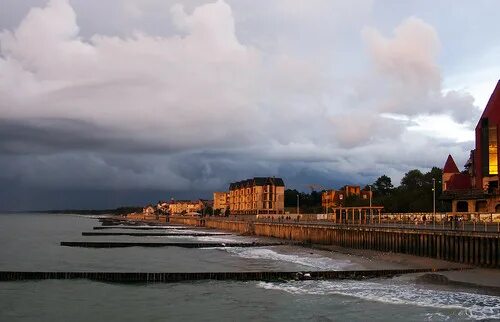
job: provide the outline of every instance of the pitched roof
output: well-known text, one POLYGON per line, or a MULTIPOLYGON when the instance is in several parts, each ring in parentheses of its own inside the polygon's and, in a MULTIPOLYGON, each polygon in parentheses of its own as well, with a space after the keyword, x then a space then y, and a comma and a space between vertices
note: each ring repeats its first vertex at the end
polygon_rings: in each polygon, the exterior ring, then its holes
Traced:
POLYGON ((491 118, 495 121, 498 122, 500 119, 500 79, 492 93, 488 102, 483 112, 476 128, 480 126, 482 118, 491 118))
POLYGON ((450 154, 447 159, 443 169, 443 173, 458 173, 460 172, 454 160, 450 154))
POLYGON ((467 175, 459 173, 452 175, 449 181, 448 180, 447 189, 450 190, 458 190, 471 189, 472 187, 471 182, 471 178, 467 175))
POLYGON ((274 177, 254 177, 254 178, 236 182, 231 183, 228 190, 232 190, 244 187, 263 186, 265 185, 284 186, 284 182, 283 179, 274 177))

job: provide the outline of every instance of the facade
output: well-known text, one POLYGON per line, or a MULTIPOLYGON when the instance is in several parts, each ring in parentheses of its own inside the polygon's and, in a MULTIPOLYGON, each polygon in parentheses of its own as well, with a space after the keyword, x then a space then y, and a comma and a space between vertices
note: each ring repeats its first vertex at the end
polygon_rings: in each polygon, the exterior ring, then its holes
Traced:
POLYGON ((338 190, 330 189, 332 190, 327 190, 322 193, 322 208, 328 209, 338 207, 344 205, 344 200, 351 196, 358 196, 363 199, 370 200, 371 191, 367 190, 362 190, 359 186, 355 186, 347 185, 338 190))
POLYGON ((498 148, 499 136, 500 114, 500 82, 499 80, 479 120, 475 129, 475 148, 471 151, 469 159, 466 163, 464 171, 460 172, 452 157, 448 155, 443 171, 443 194, 442 199, 451 201, 452 208, 452 212, 485 212, 496 213, 500 212, 499 171, 499 165, 498 161, 500 157, 498 148))
POLYGON ((213 205, 214 210, 220 210, 222 214, 223 213, 229 208, 229 200, 230 200, 228 192, 215 192, 213 193, 214 207, 213 205))
POLYGON ((143 214, 148 215, 154 215, 156 211, 155 212, 155 207, 154 207, 151 205, 147 205, 147 206, 143 208, 143 214))
POLYGON ((170 208, 170 204, 168 202, 164 201, 159 201, 156 207, 157 211, 161 214, 166 214, 168 213, 170 208))
POLYGON ((197 213, 201 213, 205 207, 205 203, 201 200, 175 200, 177 201, 172 201, 169 205, 169 210, 170 214, 178 214, 197 213))
POLYGON ((255 177, 255 178, 232 183, 230 184, 229 191, 229 207, 231 215, 237 215, 246 214, 250 215, 267 214, 284 214, 284 194, 285 186, 283 181, 281 178, 269 177, 255 177))

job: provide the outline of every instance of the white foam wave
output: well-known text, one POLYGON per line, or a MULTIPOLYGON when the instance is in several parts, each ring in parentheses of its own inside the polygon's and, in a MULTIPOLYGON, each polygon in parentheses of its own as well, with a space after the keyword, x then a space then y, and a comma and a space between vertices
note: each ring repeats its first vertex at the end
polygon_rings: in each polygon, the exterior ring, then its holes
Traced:
POLYGON ((311 255, 283 254, 267 248, 249 248, 235 247, 233 248, 225 248, 226 251, 230 253, 241 257, 253 259, 259 259, 280 261, 293 263, 312 268, 323 270, 339 270, 351 265, 352 263, 348 260, 339 260, 317 255, 311 255))
POLYGON ((462 292, 455 292, 440 290, 427 289, 419 287, 413 284, 394 284, 360 281, 295 281, 287 283, 277 283, 259 282, 258 286, 266 289, 279 290, 294 294, 309 294, 322 295, 333 294, 356 297, 366 300, 395 304, 413 305, 443 309, 455 309, 462 310, 468 318, 480 320, 485 319, 500 319, 500 297, 495 296, 462 292))
POLYGON ((246 242, 248 241, 240 238, 232 237, 229 235, 215 235, 213 236, 199 236, 195 238, 198 240, 204 242, 214 242, 229 243, 233 243, 246 242))

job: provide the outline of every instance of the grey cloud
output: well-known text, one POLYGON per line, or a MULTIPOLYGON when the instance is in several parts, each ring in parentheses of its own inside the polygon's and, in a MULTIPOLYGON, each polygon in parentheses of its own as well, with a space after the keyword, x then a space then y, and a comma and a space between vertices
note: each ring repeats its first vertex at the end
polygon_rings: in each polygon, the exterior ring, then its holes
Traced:
POLYGON ((35 191, 41 200, 49 191, 67 191, 74 201, 79 190, 85 200, 99 191, 111 198, 108 204, 101 199, 95 203, 113 205, 130 197, 130 191, 149 191, 156 197, 161 192, 165 196, 210 195, 210 191, 224 189, 229 182, 251 176, 282 175, 289 186, 304 190, 309 182, 335 186, 346 183, 364 184, 384 173, 398 177, 410 168, 439 165, 448 153, 467 154, 468 147, 448 140, 420 136, 406 131, 413 117, 423 114, 448 114, 461 124, 476 116, 471 96, 464 92, 442 90, 442 72, 437 59, 441 42, 434 27, 415 17, 401 22, 391 37, 375 27, 361 31, 371 13, 372 1, 358 1, 353 7, 342 2, 323 1, 291 5, 287 2, 273 2, 265 10, 251 2, 188 3, 184 7, 161 1, 112 1, 108 2, 51 0, 45 7, 31 11, 22 21, 3 30, 0 36, 0 167, 0 184, 11 186, 10 197, 22 191, 35 191), (93 23, 88 12, 97 12, 101 5, 118 13, 107 23, 97 16, 93 23), (383 118, 384 111, 407 116, 406 121, 383 118), (277 28, 267 32, 273 22, 277 28))

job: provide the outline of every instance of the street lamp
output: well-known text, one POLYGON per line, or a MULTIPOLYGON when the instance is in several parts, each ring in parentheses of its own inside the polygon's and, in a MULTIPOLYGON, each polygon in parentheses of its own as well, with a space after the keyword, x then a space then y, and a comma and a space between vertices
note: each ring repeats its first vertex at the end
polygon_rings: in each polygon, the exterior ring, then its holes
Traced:
POLYGON ((435 192, 436 188, 435 185, 436 181, 435 178, 432 178, 433 186, 432 190, 433 192, 433 225, 435 229, 435 218, 436 214, 435 207, 435 192))
POLYGON ((369 200, 370 216, 370 223, 372 220, 372 187, 373 186, 369 185, 369 191, 370 191, 369 196, 369 200))
POLYGON ((369 198, 369 205, 371 209, 372 206, 372 187, 373 186, 369 185, 369 189, 370 193, 369 198))
POLYGON ((297 194, 297 215, 299 215, 299 194, 297 194))

